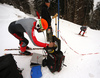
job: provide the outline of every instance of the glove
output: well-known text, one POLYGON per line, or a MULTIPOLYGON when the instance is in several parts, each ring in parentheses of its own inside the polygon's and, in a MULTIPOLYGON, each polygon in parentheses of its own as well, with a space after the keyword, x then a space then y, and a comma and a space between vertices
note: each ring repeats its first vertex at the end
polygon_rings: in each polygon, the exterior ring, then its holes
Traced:
POLYGON ((52 47, 48 47, 48 46, 43 49, 45 49, 47 53, 54 53, 54 49, 52 47))
POLYGON ((57 48, 57 44, 56 46, 55 43, 52 42, 49 44, 50 45, 44 48, 45 49, 47 53, 54 53, 56 48, 57 48))

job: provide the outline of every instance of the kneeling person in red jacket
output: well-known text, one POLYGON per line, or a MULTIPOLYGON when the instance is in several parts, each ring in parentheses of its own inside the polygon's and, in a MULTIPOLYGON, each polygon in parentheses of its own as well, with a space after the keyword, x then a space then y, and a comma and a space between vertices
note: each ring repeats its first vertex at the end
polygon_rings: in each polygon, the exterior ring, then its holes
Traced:
POLYGON ((51 47, 53 47, 54 43, 51 42, 50 44, 40 42, 37 40, 34 32, 36 31, 34 31, 35 29, 39 32, 42 32, 48 28, 48 24, 46 20, 42 18, 42 19, 37 20, 33 18, 24 18, 26 19, 22 19, 15 21, 14 21, 10 24, 8 28, 9 32, 19 40, 20 50, 21 50, 21 54, 27 55, 31 55, 31 53, 27 51, 26 52, 26 48, 30 48, 27 46, 29 42, 24 36, 24 32, 27 32, 28 35, 33 44, 37 46, 44 47, 48 47, 46 46, 51 47))

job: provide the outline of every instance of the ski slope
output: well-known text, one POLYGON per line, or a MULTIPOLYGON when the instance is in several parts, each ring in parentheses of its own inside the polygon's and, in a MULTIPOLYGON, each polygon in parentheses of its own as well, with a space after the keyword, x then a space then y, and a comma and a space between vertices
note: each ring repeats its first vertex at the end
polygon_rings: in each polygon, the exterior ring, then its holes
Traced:
MULTIPOLYGON (((60 35, 59 36, 61 40, 61 49, 63 52, 65 56, 65 60, 64 64, 68 65, 66 66, 68 67, 63 67, 61 71, 59 72, 51 73, 47 67, 42 67, 41 69, 42 73, 42 77, 40 78, 100 78, 100 30, 96 30, 90 29, 88 26, 87 30, 87 34, 86 32, 85 37, 83 37, 79 35, 76 35, 79 33, 80 29, 81 26, 76 24, 72 23, 71 22, 60 19, 60 32, 59 30, 60 35)), ((11 22, 19 19, 33 17, 32 15, 29 15, 22 12, 18 9, 17 9, 12 6, 11 6, 4 4, 0 4, 0 39, 0 44, 1 42, 0 49, 0 56, 4 55, 6 53, 18 53, 18 51, 4 51, 5 48, 17 48, 19 45, 19 41, 11 35, 8 31, 8 27, 11 22)), ((30 62, 31 56, 14 56, 15 59, 17 63, 18 67, 23 68, 24 68, 24 71, 22 72, 23 76, 23 78, 31 78, 30 75, 31 68, 30 67, 30 62)), ((43 35, 43 33, 37 33, 36 31, 36 35, 39 41, 46 42, 46 36, 43 35)), ((31 42, 26 33, 25 36, 29 41, 29 46, 33 48, 38 46, 34 46, 31 42)), ((43 54, 42 53, 42 51, 40 50, 34 50, 30 52, 37 53, 43 54)), ((53 20, 52 19, 53 32, 55 32, 54 25, 55 25, 55 21, 53 20)))

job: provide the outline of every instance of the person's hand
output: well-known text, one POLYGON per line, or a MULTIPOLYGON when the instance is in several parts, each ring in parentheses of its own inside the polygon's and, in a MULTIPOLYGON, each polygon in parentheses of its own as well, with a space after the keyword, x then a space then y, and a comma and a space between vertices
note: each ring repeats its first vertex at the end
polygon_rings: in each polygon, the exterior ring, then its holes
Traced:
POLYGON ((50 45, 44 48, 47 52, 48 53, 54 53, 54 52, 57 47, 57 45, 53 42, 52 42, 49 44, 50 45))
POLYGON ((51 42, 48 47, 53 47, 54 46, 54 42, 51 42))
POLYGON ((48 47, 57 47, 57 45, 53 42, 51 42, 48 47))

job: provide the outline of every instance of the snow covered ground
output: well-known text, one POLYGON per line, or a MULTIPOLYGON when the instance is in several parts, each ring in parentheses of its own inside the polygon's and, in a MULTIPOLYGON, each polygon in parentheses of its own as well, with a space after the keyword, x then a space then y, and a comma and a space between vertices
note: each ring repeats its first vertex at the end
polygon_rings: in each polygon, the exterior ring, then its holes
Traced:
MULTIPOLYGON (((61 41, 61 49, 64 53, 65 57, 65 65, 66 63, 67 67, 63 67, 63 68, 60 72, 56 72, 53 74, 51 73, 47 67, 42 67, 41 72, 42 70, 42 78, 100 78, 100 30, 96 30, 90 29, 88 26, 87 32, 84 37, 77 35, 79 33, 80 29, 80 25, 74 24, 68 21, 67 21, 60 19, 60 36, 59 34, 61 41)), ((11 6, 4 4, 0 4, 0 44, 1 42, 0 49, 0 56, 4 55, 6 53, 18 53, 18 51, 4 51, 5 48, 17 48, 19 45, 19 41, 11 35, 8 31, 8 27, 11 22, 15 20, 17 20, 22 18, 26 18, 33 17, 33 16, 26 14, 17 9, 16 9, 12 6, 11 6)), ((30 67, 30 62, 31 56, 27 57, 28 56, 14 56, 15 60, 17 61, 17 65, 21 68, 24 68, 23 74, 22 72, 24 78, 31 78, 30 75, 31 68, 30 67)), ((46 41, 44 36, 43 33, 37 33, 36 31, 36 33, 38 40, 40 40, 44 42, 46 41)), ((42 53, 42 51, 41 50, 35 51, 37 50, 34 50, 30 52, 37 53, 42 53)), ((38 46, 34 46, 30 41, 29 46, 33 48, 38 46)), ((54 27, 55 23, 53 19, 52 21, 52 25, 54 29, 54 27)), ((26 37, 30 40, 27 35, 25 34, 26 37)), ((55 29, 52 30, 55 32, 55 29)))

